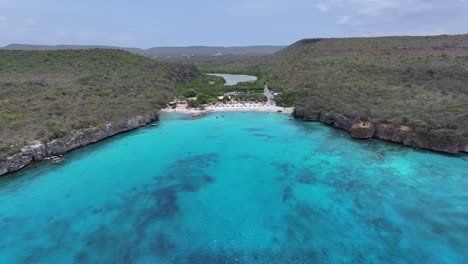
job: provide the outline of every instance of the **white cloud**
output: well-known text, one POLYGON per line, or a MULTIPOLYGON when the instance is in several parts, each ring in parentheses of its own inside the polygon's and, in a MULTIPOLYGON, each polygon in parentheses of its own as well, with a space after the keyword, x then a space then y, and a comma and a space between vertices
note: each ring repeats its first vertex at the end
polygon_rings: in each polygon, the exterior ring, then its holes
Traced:
MULTIPOLYGON (((389 9, 398 8, 401 4, 403 2, 396 0, 352 0, 351 3, 354 4, 357 8, 357 13, 364 15, 373 16, 377 16, 381 15, 384 11, 389 9)), ((412 0, 407 1, 412 3, 412 0)))
POLYGON ((322 12, 326 12, 330 9, 329 8, 327 5, 320 3, 316 5, 316 8, 320 10, 322 12))
POLYGON ((413 13, 424 12, 432 8, 434 4, 432 1, 424 0, 367 0, 349 0, 349 3, 356 9, 358 14, 368 16, 378 16, 382 15, 386 12, 391 11, 396 11, 399 13, 413 13))
POLYGON ((349 16, 344 16, 340 18, 337 22, 338 24, 343 25, 350 24, 351 22, 351 17, 349 16))
POLYGON ((8 19, 4 16, 1 16, 0 14, 0 21, 4 21, 8 19))

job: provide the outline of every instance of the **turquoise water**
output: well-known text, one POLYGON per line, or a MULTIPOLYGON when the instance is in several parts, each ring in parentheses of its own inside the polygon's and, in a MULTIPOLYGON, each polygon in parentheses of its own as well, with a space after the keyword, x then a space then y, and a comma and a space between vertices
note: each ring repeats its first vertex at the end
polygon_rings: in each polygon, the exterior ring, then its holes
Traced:
POLYGON ((0 263, 310 263, 468 263, 468 158, 447 156, 413 150, 376 141, 352 141, 349 135, 317 123, 307 123, 289 120, 286 115, 269 113, 223 113, 210 115, 200 120, 184 120, 177 114, 164 115, 160 126, 145 128, 69 153, 63 165, 42 164, 0 180, 0 263))

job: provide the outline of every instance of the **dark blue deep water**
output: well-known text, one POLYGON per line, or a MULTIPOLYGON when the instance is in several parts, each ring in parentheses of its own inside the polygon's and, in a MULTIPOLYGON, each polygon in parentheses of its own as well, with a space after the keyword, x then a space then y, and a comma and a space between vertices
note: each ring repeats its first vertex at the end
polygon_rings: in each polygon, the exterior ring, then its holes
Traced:
POLYGON ((288 120, 286 115, 269 113, 224 113, 224 118, 216 114, 197 120, 184 120, 177 114, 164 115, 159 127, 145 128, 69 153, 63 165, 41 164, 0 180, 0 263, 175 263, 194 264, 229 263, 468 263, 468 156, 448 156, 414 150, 377 141, 354 141, 347 134, 319 124, 288 120))

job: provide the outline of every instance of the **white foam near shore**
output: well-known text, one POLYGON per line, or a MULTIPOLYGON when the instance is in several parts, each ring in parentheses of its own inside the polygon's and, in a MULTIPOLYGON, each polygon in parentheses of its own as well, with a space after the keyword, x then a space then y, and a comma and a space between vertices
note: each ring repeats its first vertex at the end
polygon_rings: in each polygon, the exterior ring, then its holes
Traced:
POLYGON ((282 107, 273 105, 253 103, 249 104, 250 103, 243 104, 237 103, 239 104, 227 104, 211 106, 206 106, 204 110, 195 109, 191 108, 187 108, 187 104, 179 104, 175 109, 171 108, 166 108, 161 110, 161 112, 189 113, 212 112, 240 111, 248 111, 271 112, 280 112, 290 114, 294 111, 292 107, 282 107))

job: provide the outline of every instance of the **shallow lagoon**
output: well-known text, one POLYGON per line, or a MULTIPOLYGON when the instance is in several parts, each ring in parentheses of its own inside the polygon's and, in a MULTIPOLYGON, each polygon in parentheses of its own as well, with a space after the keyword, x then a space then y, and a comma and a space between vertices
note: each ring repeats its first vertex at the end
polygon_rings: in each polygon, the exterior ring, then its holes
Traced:
POLYGON ((250 75, 232 74, 226 74, 212 73, 208 73, 208 75, 219 77, 223 78, 225 81, 225 85, 230 86, 235 85, 241 82, 252 82, 257 80, 258 78, 255 76, 250 75))
POLYGON ((159 127, 148 127, 66 154, 66 163, 58 166, 42 164, 0 180, 0 263, 289 263, 466 263, 468 256, 468 160, 466 156, 454 157, 419 151, 375 141, 355 141, 349 139, 349 135, 318 123, 307 123, 289 120, 286 115, 269 113, 223 113, 210 115, 200 120, 183 120, 179 114, 165 114, 159 127))

